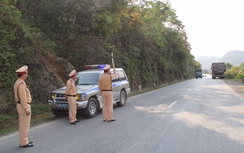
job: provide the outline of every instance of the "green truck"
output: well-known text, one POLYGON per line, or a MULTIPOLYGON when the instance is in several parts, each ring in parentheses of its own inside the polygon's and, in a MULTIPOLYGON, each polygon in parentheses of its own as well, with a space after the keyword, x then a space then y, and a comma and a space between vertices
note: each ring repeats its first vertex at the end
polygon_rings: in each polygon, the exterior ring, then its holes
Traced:
POLYGON ((217 77, 223 79, 225 78, 226 66, 224 62, 219 62, 217 63, 212 63, 211 67, 212 73, 212 79, 216 79, 217 77))

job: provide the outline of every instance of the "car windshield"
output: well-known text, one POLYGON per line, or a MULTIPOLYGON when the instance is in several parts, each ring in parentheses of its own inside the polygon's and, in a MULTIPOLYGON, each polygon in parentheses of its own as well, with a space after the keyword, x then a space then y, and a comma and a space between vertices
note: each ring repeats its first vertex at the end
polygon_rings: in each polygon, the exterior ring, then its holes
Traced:
POLYGON ((98 80, 100 75, 100 73, 79 73, 77 77, 76 84, 79 85, 96 85, 98 84, 98 80))

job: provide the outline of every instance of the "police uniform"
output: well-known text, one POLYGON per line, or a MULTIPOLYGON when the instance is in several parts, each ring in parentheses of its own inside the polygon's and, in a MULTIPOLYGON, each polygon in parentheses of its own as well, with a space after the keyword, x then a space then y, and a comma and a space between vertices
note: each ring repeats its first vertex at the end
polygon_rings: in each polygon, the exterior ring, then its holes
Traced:
POLYGON ((17 70, 16 71, 18 74, 18 78, 14 85, 14 92, 15 100, 17 103, 17 109, 19 117, 19 134, 20 146, 23 147, 30 147, 34 146, 32 142, 29 142, 28 137, 29 130, 30 126, 31 116, 31 105, 30 105, 32 100, 29 89, 28 89, 24 80, 27 78, 27 74, 28 66, 25 65, 17 70))
POLYGON ((109 121, 107 122, 115 121, 115 119, 113 117, 113 100, 112 83, 112 77, 113 79, 116 75, 116 70, 114 67, 114 74, 112 75, 108 73, 110 70, 110 65, 105 65, 107 66, 103 69, 106 71, 109 71, 103 74, 105 75, 100 76, 99 79, 99 88, 100 92, 102 95, 102 100, 103 106, 102 110, 103 116, 103 121, 109 121))
POLYGON ((69 116, 70 124, 71 124, 75 125, 77 121, 78 122, 79 122, 76 118, 77 109, 76 98, 77 92, 75 84, 76 74, 76 70, 73 70, 69 75, 70 79, 67 81, 66 86, 66 97, 68 101, 69 109, 69 116))

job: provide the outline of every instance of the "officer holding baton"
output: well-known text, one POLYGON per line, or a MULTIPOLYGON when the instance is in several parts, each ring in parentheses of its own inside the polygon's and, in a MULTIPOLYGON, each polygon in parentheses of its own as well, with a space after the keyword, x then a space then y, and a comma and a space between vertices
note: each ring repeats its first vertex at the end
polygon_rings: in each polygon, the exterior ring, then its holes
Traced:
POLYGON ((111 53, 112 57, 112 61, 114 72, 115 73, 111 74, 110 69, 110 65, 106 65, 103 69, 104 70, 104 74, 99 77, 99 89, 102 96, 102 100, 103 106, 102 111, 103 117, 103 121, 112 122, 117 120, 113 118, 113 100, 112 83, 112 79, 117 75, 113 58, 113 53, 111 53))

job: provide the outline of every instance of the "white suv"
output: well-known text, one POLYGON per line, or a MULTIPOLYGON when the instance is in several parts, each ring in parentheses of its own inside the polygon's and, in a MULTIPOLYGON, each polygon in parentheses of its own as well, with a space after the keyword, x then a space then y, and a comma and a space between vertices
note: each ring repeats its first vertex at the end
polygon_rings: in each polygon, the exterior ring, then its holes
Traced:
MULTIPOLYGON (((107 64, 100 64, 98 65, 87 65, 84 67, 90 70, 88 70, 82 71, 77 73, 76 85, 77 91, 76 100, 77 98, 77 110, 82 110, 85 116, 89 118, 96 116, 99 109, 103 107, 102 103, 102 99, 101 95, 99 91, 98 82, 99 78, 104 72, 102 68, 107 64)), ((113 102, 117 104, 119 106, 124 106, 126 103, 127 98, 129 93, 130 93, 130 87, 129 82, 127 76, 125 72, 122 68, 116 68, 117 76, 112 80, 113 102)), ((68 112, 68 102, 65 98, 65 91, 66 87, 62 87, 62 88, 52 91, 50 100, 48 100, 48 103, 51 107, 52 111, 55 115, 59 116, 63 115, 68 112)), ((113 69, 111 67, 111 73, 113 73, 113 69)))

